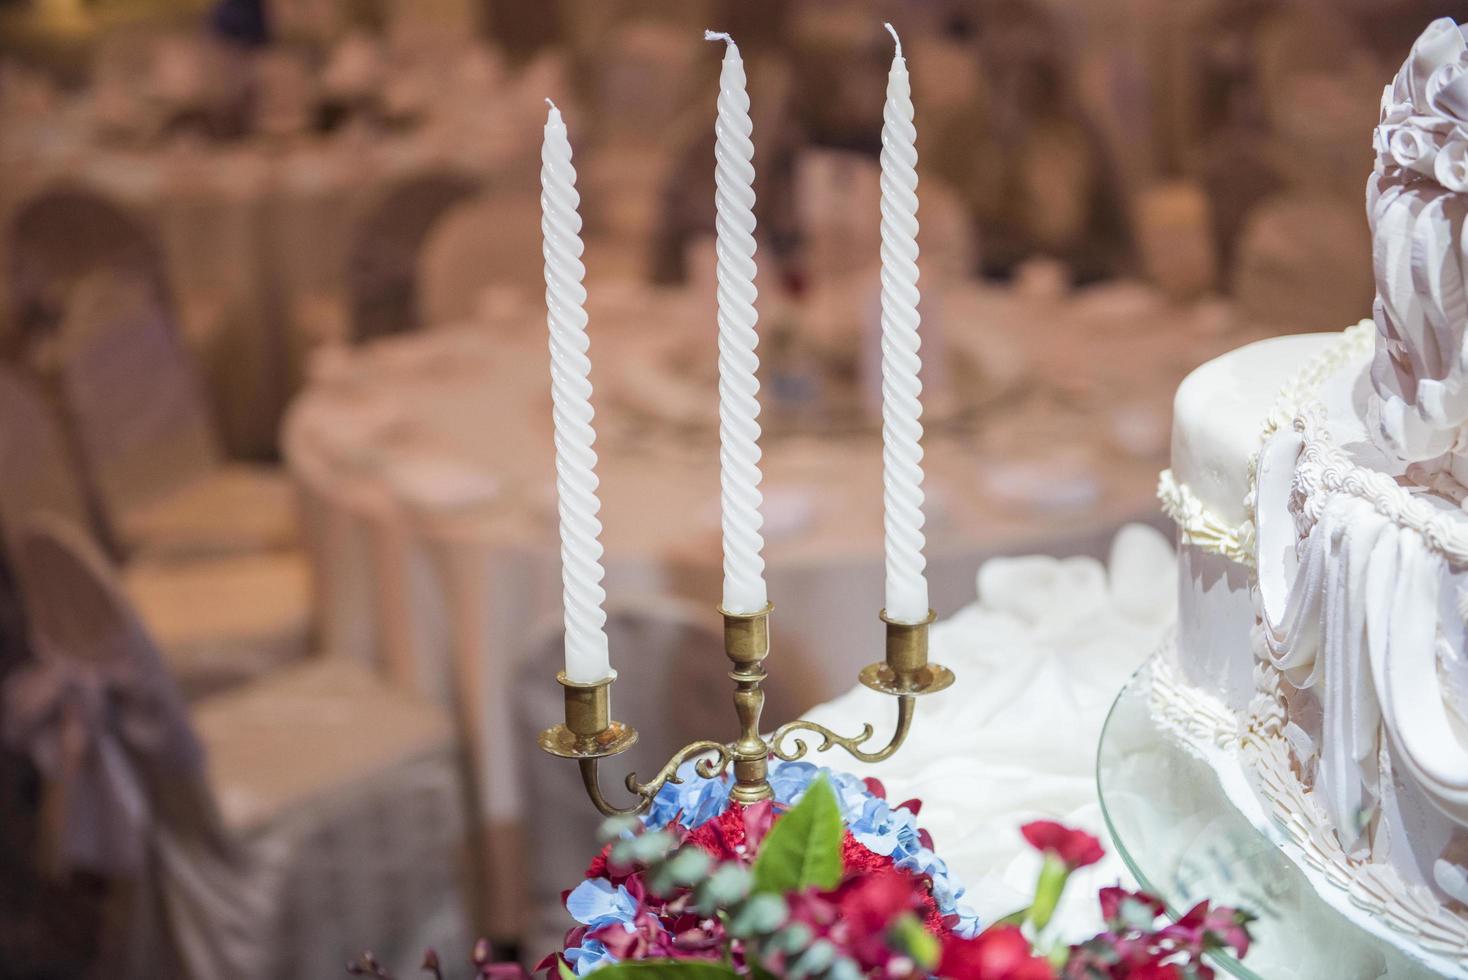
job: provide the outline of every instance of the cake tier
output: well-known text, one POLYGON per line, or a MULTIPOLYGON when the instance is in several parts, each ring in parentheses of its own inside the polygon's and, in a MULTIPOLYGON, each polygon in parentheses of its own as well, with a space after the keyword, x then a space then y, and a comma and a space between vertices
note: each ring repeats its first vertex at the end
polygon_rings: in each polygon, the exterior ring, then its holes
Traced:
POLYGON ((1250 520, 1247 507, 1249 462, 1258 452, 1263 428, 1283 389, 1304 367, 1339 341, 1339 334, 1306 334, 1262 340, 1231 351, 1197 368, 1180 385, 1175 400, 1170 470, 1178 484, 1186 488, 1205 513, 1226 528, 1237 528, 1250 520))
POLYGON ((1253 556, 1253 527, 1247 504, 1250 467, 1258 452, 1265 424, 1287 382, 1339 341, 1339 334, 1311 334, 1268 339, 1236 349, 1199 367, 1184 380, 1175 398, 1171 470, 1162 476, 1161 497, 1179 529, 1179 621, 1177 639, 1177 665, 1189 682, 1217 697, 1234 710, 1242 710, 1253 696, 1252 662, 1248 638, 1255 619, 1249 585, 1253 556))

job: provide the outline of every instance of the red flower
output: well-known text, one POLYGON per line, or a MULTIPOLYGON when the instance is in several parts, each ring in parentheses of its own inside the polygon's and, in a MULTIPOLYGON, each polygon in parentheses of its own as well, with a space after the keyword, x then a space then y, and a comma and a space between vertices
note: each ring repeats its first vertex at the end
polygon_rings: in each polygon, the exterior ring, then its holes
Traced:
POLYGON ((1108 886, 1100 889, 1099 900, 1102 917, 1108 926, 1118 931, 1125 927, 1135 928, 1140 915, 1127 915, 1129 904, 1135 903, 1137 912, 1150 912, 1153 921, 1165 912, 1165 905, 1158 899, 1142 892, 1132 892, 1118 886, 1108 886))
POLYGON ((930 893, 930 886, 926 876, 912 873, 904 869, 896 869, 892 857, 877 854, 858 842, 848 831, 843 836, 841 847, 844 877, 846 881, 861 877, 895 870, 910 881, 920 900, 913 909, 931 933, 939 935, 950 930, 930 893))
POLYGON ((1099 862, 1104 855, 1104 850, 1097 838, 1083 831, 1069 828, 1055 821, 1035 821, 1022 826, 1021 831, 1027 841, 1039 851, 1056 855, 1071 871, 1099 862))
POLYGON ((621 923, 613 923, 601 927, 587 934, 588 938, 600 940, 612 954, 621 960, 666 957, 675 955, 672 936, 664 929, 658 916, 652 911, 644 907, 639 909, 633 923, 635 930, 629 933, 621 923))
MULTIPOLYGON (((602 878, 611 878, 609 863, 610 851, 613 845, 608 843, 591 861, 585 873, 585 878, 589 879, 602 878)), ((562 895, 562 904, 564 904, 565 894, 562 895)))
POLYGON ((1018 927, 1010 925, 992 927, 973 939, 964 939, 951 934, 944 936, 940 959, 936 972, 938 976, 955 980, 1054 980, 1055 973, 1048 961, 1034 954, 1029 942, 1018 927))
POLYGON ((718 862, 735 860, 745 864, 752 863, 757 849, 750 845, 745 817, 745 808, 736 805, 730 807, 717 817, 688 832, 684 842, 701 848, 718 862))
POLYGON ((1237 956, 1242 957, 1247 953, 1252 939, 1246 927, 1253 917, 1224 905, 1212 909, 1206 900, 1197 904, 1175 922, 1158 933, 1159 937, 1171 940, 1195 955, 1221 947, 1231 948, 1237 956))
POLYGON ((860 934, 875 934, 879 936, 904 912, 920 910, 925 891, 915 879, 895 868, 851 879, 836 892, 836 900, 840 917, 860 934))

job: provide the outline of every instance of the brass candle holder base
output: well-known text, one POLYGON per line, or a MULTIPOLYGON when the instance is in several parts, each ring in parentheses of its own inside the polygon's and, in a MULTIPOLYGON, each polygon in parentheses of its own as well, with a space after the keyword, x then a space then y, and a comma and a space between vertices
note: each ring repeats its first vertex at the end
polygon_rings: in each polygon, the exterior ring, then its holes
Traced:
POLYGON ((905 740, 912 724, 916 697, 947 689, 955 679, 951 669, 928 662, 928 629, 936 615, 931 611, 922 623, 900 623, 880 614, 886 626, 886 659, 862 669, 858 678, 867 688, 899 698, 897 726, 887 745, 871 750, 864 748, 876 731, 870 722, 855 736, 844 737, 817 723, 798 719, 782 726, 767 740, 760 733, 766 673, 762 665, 769 653, 769 606, 749 615, 720 610, 724 620, 725 651, 731 662, 735 707, 741 734, 734 742, 698 741, 681 748, 653 778, 643 783, 631 772, 623 783, 637 799, 625 808, 611 804, 599 786, 599 761, 625 751, 637 741, 636 729, 610 718, 610 688, 616 673, 589 685, 568 681, 563 672, 557 676, 565 692, 565 723, 546 730, 539 737, 540 748, 556 756, 577 760, 587 793, 598 810, 607 816, 644 813, 664 784, 681 782, 676 772, 685 761, 701 755, 695 771, 704 778, 716 778, 732 766, 735 781, 730 798, 743 805, 773 798, 767 775, 770 754, 788 762, 803 758, 810 749, 805 733, 821 737, 816 752, 839 746, 863 762, 877 762, 892 756, 905 740))

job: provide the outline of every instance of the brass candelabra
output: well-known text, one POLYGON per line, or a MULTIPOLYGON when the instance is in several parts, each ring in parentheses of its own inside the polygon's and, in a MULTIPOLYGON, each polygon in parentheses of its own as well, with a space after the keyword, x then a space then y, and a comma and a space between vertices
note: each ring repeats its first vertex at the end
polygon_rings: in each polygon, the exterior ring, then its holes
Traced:
POLYGON ((682 747, 648 782, 629 772, 624 785, 637 799, 623 808, 608 802, 599 785, 599 762, 628 750, 638 738, 636 730, 610 716, 610 690, 615 673, 597 683, 581 684, 569 681, 563 672, 557 677, 564 690, 565 722, 542 732, 538 744, 552 755, 577 760, 587 793, 598 810, 609 816, 642 813, 666 782, 680 782, 677 771, 685 761, 700 756, 695 772, 706 778, 716 778, 732 766, 735 782, 730 797, 738 803, 753 803, 773 797, 767 774, 770 754, 786 761, 799 760, 810 750, 805 735, 820 736, 817 752, 839 746, 864 763, 887 759, 903 744, 910 728, 917 696, 941 691, 952 684, 955 676, 948 668, 928 662, 928 629, 935 616, 931 611, 921 624, 898 623, 881 614, 886 630, 886 659, 863 668, 858 679, 866 687, 898 698, 898 723, 889 744, 869 751, 865 747, 876 731, 870 722, 856 736, 842 736, 815 722, 800 719, 781 726, 767 739, 760 730, 766 675, 763 664, 769 653, 770 604, 755 614, 738 614, 720 610, 724 620, 725 651, 732 664, 733 698, 741 734, 732 742, 701 740, 682 747))

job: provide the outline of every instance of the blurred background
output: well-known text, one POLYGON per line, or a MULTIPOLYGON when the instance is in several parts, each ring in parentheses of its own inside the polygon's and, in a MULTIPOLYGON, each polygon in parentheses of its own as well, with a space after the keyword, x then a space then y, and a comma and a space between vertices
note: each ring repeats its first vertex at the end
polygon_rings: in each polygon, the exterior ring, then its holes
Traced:
POLYGON ((137 0, 0 0, 0 538, 4 544, 0 805, 0 976, 337 976, 346 957, 369 947, 404 962, 425 945, 484 935, 533 964, 565 927, 555 902, 595 846, 575 770, 538 755, 533 733, 559 719, 559 583, 538 202, 539 151, 548 95, 567 117, 582 194, 612 642, 620 715, 642 728, 641 770, 727 714, 715 604, 720 585, 713 254, 713 117, 720 49, 701 40, 708 27, 732 32, 748 66, 756 151, 768 579, 776 607, 770 723, 845 691, 876 650, 882 585, 878 352, 878 151, 893 21, 911 68, 919 151, 929 579, 940 617, 973 600, 978 563, 1000 553, 1098 554, 1125 520, 1161 521, 1152 494, 1168 452, 1171 394, 1188 370, 1227 349, 1273 334, 1338 329, 1370 314, 1372 283, 1363 194, 1380 91, 1427 20, 1463 9, 1440 0, 137 0))

